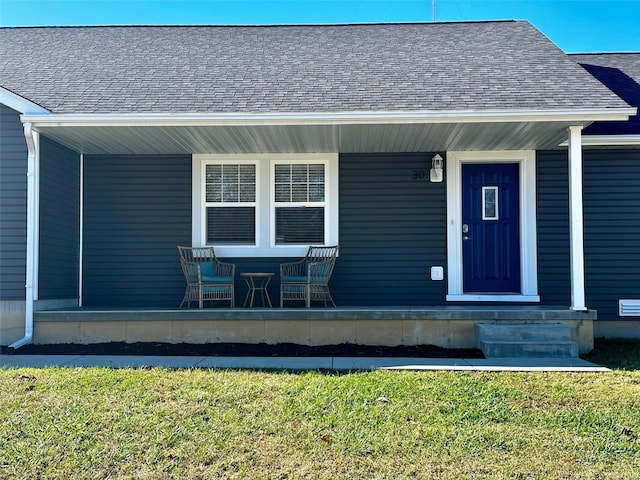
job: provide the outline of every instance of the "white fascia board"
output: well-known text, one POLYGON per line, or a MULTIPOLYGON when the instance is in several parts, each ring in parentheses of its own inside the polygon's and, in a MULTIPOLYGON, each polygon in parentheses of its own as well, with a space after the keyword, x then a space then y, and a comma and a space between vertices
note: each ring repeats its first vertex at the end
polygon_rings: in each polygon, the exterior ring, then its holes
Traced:
POLYGON ((0 103, 22 114, 49 114, 50 112, 46 109, 4 88, 0 87, 0 103))
MULTIPOLYGON (((640 145, 640 135, 582 135, 582 146, 629 146, 640 145)), ((567 141, 560 145, 563 146, 568 146, 568 141, 567 141)))
POLYGON ((296 113, 206 113, 202 114, 180 113, 75 114, 23 115, 21 121, 33 123, 34 127, 57 126, 246 126, 273 125, 318 125, 361 124, 464 123, 558 122, 625 121, 637 112, 635 108, 603 108, 601 109, 584 109, 510 110, 409 111, 369 112, 318 112, 296 113))

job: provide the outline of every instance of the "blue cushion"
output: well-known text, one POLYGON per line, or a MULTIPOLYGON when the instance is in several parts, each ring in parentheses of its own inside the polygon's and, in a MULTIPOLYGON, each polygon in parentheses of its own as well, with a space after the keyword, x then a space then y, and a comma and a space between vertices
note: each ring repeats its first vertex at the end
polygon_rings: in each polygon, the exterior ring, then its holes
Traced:
POLYGON ((208 261, 210 262, 201 262, 200 265, 200 269, 201 275, 203 279, 206 277, 215 277, 216 275, 215 265, 213 261, 208 261))
POLYGON ((305 276, 286 276, 282 277, 281 281, 285 283, 306 283, 307 281, 307 277, 305 276))
POLYGON ((203 282, 216 283, 233 283, 233 278, 230 276, 219 276, 207 277, 203 276, 202 279, 203 282))
POLYGON ((216 276, 215 263, 213 262, 202 262, 200 265, 201 278, 203 282, 224 283, 233 283, 233 278, 230 276, 216 276))

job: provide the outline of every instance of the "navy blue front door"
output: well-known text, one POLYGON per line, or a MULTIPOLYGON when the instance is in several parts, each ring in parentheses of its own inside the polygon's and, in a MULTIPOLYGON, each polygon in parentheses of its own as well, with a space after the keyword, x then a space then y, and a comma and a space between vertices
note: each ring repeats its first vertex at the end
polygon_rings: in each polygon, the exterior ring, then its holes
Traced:
POLYGON ((476 164, 462 164, 462 217, 463 289, 464 293, 521 293, 520 264, 519 163, 504 163, 476 164))

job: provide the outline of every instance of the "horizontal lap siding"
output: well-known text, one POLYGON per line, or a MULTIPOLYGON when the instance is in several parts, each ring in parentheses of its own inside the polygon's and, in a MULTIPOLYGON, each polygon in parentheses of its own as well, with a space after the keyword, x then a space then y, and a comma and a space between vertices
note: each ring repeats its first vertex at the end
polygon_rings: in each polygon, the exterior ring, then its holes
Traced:
POLYGON ((540 297, 542 305, 559 305, 566 306, 571 304, 570 279, 569 222, 568 162, 566 151, 552 151, 548 152, 537 152, 537 207, 538 221, 537 225, 538 259, 538 280, 540 297))
POLYGON ((184 279, 180 268, 177 245, 189 245, 191 241, 191 157, 187 155, 137 156, 111 156, 89 155, 85 157, 84 254, 84 305, 98 307, 176 307, 180 302, 184 289, 184 279))
MULTIPOLYGON (((640 149, 626 150, 592 150, 584 153, 585 256, 586 260, 587 280, 586 287, 587 305, 598 310, 598 319, 603 320, 618 320, 618 302, 620 298, 640 299, 640 149)), ((630 317, 622 317, 626 319, 638 319, 630 317)))
POLYGON ((0 105, 0 300, 25 300, 26 255, 27 160, 28 152, 21 122, 18 113, 4 105, 0 105))
POLYGON ((78 290, 80 196, 80 158, 79 154, 41 135, 40 140, 40 247, 39 270, 39 299, 54 299, 77 298, 78 290))
MULTIPOLYGON (((585 150, 583 155, 584 235, 586 281, 586 303, 589 308, 598 310, 598 320, 618 320, 618 300, 622 298, 640 299, 640 149, 600 150, 585 150)), ((570 301, 570 279, 568 209, 568 163, 566 151, 538 152, 538 233, 540 294, 543 304, 567 305, 570 301)))
MULTIPOLYGON (((430 281, 429 272, 432 265, 446 266, 446 205, 445 184, 412 178, 414 171, 428 170, 431 154, 361 154, 340 156, 340 254, 331 283, 331 291, 338 305, 445 305, 446 281, 430 281)), ((189 245, 191 238, 191 164, 189 156, 87 156, 85 160, 85 306, 177 306, 184 291, 184 280, 180 270, 176 245, 189 245)), ((603 150, 585 153, 585 245, 587 276, 587 306, 599 310, 600 319, 617 318, 617 298, 640 298, 640 255, 638 251, 640 191, 637 153, 603 150)), ((570 304, 568 209, 568 173, 566 151, 538 152, 537 162, 539 287, 543 305, 566 305, 570 304)), ((274 303, 278 301, 278 264, 289 259, 229 259, 237 264, 237 301, 241 304, 246 290, 240 273, 248 271, 270 271, 275 273, 270 290, 274 303)))
POLYGON ((359 154, 340 156, 340 254, 330 286, 336 303, 340 305, 437 305, 445 303, 446 286, 444 281, 430 281, 430 267, 434 265, 446 266, 446 206, 445 183, 429 183, 428 170, 433 154, 359 154), (426 172, 427 178, 413 178, 416 171, 420 176, 426 172))

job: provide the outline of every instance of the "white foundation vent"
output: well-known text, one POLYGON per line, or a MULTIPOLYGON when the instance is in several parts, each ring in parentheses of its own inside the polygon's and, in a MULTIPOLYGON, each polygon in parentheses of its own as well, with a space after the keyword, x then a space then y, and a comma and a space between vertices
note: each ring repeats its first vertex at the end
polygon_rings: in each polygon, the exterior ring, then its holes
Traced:
POLYGON ((640 316, 640 300, 634 299, 619 299, 619 316, 640 316))

